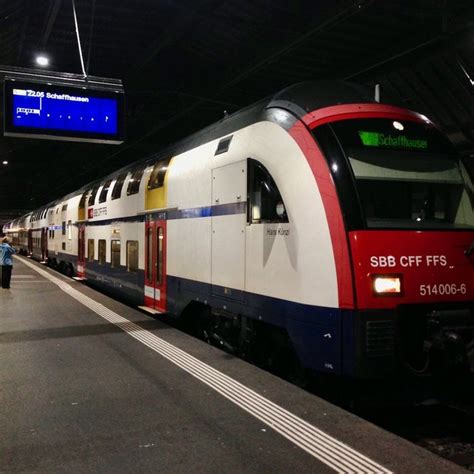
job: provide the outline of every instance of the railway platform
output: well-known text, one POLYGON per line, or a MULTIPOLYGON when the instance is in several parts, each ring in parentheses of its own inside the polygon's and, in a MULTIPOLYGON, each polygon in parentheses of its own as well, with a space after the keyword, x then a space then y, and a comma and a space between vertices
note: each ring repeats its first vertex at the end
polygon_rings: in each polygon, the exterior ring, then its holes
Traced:
POLYGON ((0 292, 0 472, 34 471, 45 472, 246 472, 447 473, 462 472, 461 468, 430 453, 268 373, 100 293, 28 259, 16 256, 11 288, 0 292))

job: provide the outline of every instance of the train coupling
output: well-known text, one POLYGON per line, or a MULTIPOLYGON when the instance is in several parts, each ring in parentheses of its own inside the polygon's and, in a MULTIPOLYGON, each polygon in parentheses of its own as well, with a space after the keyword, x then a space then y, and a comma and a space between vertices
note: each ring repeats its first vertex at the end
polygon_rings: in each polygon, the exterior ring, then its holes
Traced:
POLYGON ((470 309, 453 309, 449 310, 434 310, 427 314, 427 328, 426 335, 423 345, 424 352, 428 355, 433 363, 440 368, 464 368, 474 372, 474 317, 470 309))

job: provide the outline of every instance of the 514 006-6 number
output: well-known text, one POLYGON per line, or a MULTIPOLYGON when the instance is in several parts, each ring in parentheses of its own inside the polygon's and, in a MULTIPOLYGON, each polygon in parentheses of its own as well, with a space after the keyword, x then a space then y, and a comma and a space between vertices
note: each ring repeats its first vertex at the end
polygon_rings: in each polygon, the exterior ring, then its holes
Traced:
POLYGON ((458 285, 454 283, 447 283, 445 284, 424 284, 420 285, 419 289, 419 293, 421 296, 440 295, 455 295, 460 294, 465 295, 467 292, 467 288, 465 283, 458 285))

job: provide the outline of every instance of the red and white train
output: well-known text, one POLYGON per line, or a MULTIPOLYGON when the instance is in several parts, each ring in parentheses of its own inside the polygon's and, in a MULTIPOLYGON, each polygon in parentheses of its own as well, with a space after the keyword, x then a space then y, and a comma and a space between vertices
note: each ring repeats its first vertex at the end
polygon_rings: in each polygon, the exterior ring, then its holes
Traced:
POLYGON ((426 117, 406 109, 373 101, 367 90, 349 83, 301 83, 232 115, 169 148, 118 171, 4 226, 4 231, 22 251, 153 311, 188 316, 205 335, 244 355, 256 351, 265 358, 284 361, 293 353, 307 370, 367 378, 405 371, 418 374, 470 369, 474 331, 474 199, 472 178, 447 139, 426 117))

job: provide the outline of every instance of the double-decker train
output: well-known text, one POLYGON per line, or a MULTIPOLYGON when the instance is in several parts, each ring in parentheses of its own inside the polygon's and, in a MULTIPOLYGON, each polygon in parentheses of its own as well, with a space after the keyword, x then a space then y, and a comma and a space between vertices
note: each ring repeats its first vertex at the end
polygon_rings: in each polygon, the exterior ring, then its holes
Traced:
POLYGON ((446 137, 423 114, 375 101, 368 89, 342 82, 316 83, 296 84, 231 116, 148 158, 140 160, 6 225, 3 230, 23 252, 154 312, 184 317, 203 335, 240 354, 257 354, 276 363, 294 359, 307 370, 363 378, 399 373, 426 374, 457 370, 469 372, 473 364, 474 316, 474 198, 472 177, 446 137))

